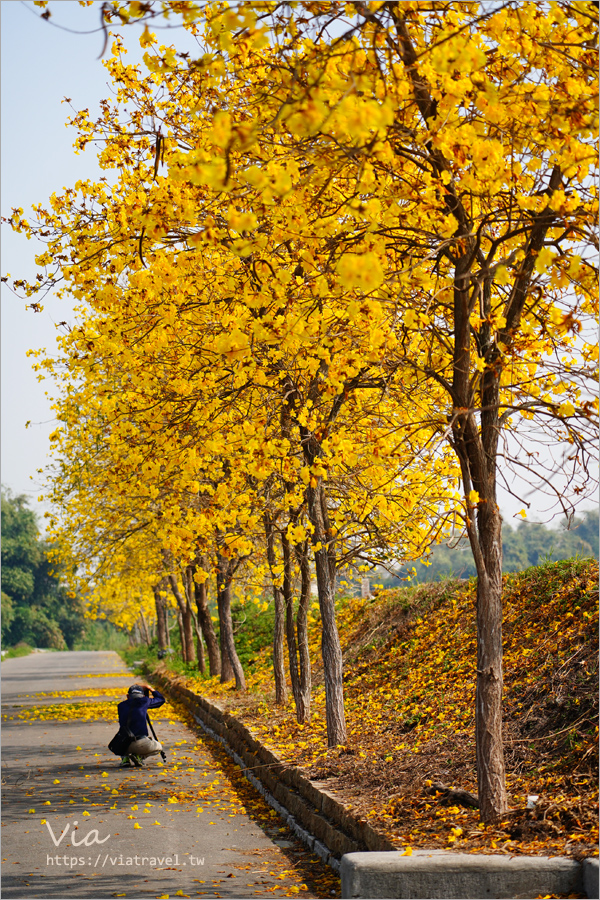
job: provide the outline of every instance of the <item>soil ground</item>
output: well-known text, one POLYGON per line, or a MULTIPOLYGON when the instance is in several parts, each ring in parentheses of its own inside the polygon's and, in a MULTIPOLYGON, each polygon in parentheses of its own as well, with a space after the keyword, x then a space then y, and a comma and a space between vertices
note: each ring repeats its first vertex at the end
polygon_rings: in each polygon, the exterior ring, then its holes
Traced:
POLYGON ((279 757, 298 766, 384 834, 400 849, 443 848, 472 852, 569 856, 577 859, 598 855, 598 562, 567 559, 505 578, 504 657, 505 698, 504 715, 505 756, 510 809, 501 822, 484 827, 477 809, 461 805, 434 788, 435 783, 477 794, 473 707, 476 646, 473 583, 456 581, 381 592, 369 602, 350 597, 340 603, 338 621, 344 654, 344 675, 348 739, 345 745, 327 751, 318 623, 312 625, 313 681, 312 723, 297 725, 292 698, 284 709, 274 705, 268 647, 248 679, 249 691, 245 696, 215 680, 185 678, 187 686, 211 698, 251 727, 279 757), (530 796, 536 796, 535 808, 527 808, 530 796))

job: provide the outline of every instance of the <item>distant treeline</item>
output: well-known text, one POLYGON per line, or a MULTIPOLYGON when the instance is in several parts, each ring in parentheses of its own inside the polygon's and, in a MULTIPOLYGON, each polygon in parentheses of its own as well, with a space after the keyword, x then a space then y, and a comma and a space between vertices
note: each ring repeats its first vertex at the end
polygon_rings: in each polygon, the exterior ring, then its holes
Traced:
MULTIPOLYGON (((503 567, 505 572, 518 572, 539 564, 546 560, 556 561, 577 556, 598 558, 599 548, 599 517, 596 511, 588 511, 573 520, 568 531, 563 525, 554 530, 542 524, 522 521, 515 529, 505 522, 503 526, 503 567)), ((440 580, 449 576, 467 578, 477 575, 468 541, 463 539, 453 548, 443 545, 434 548, 429 558, 429 565, 419 562, 414 563, 417 574, 415 580, 421 583, 440 580)), ((399 584, 412 568, 411 564, 398 571, 398 578, 379 570, 376 581, 387 587, 399 584)))
POLYGON ((1 554, 2 558, 1 629, 3 647, 10 647, 22 642, 32 646, 57 649, 71 649, 84 630, 84 612, 80 599, 70 594, 61 583, 59 574, 53 571, 54 567, 47 556, 51 546, 40 537, 35 513, 27 506, 27 498, 21 495, 16 497, 3 487, 1 496, 2 530, 1 554))

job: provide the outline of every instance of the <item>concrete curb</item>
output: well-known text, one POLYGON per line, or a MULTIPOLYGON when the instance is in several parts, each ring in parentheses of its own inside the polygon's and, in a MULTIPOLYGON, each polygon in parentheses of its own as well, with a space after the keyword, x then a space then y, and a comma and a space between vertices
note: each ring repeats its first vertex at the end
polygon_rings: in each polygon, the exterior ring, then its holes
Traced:
POLYGON ((584 894, 588 898, 597 898, 600 896, 599 875, 599 860, 596 858, 588 858, 583 861, 583 874, 582 872, 584 894))
POLYGON ((309 780, 300 769, 282 762, 276 755, 261 744, 246 726, 211 702, 171 680, 164 671, 156 670, 148 675, 186 707, 203 730, 225 750, 241 769, 244 775, 305 845, 342 876, 342 898, 443 898, 465 900, 488 898, 532 898, 547 894, 578 894, 582 897, 598 898, 598 859, 587 859, 582 863, 563 857, 541 857, 470 854, 437 850, 418 850, 407 856, 395 849, 388 839, 374 830, 367 821, 354 815, 336 797, 309 780))
POLYGON ((320 788, 308 779, 300 769, 282 762, 276 755, 261 744, 246 726, 211 702, 169 679, 164 672, 157 670, 148 674, 169 694, 184 705, 207 734, 220 743, 228 754, 240 767, 245 776, 284 820, 301 841, 335 870, 339 872, 341 859, 345 854, 362 851, 391 851, 395 848, 388 839, 374 830, 366 820, 353 815, 334 795, 320 788))
POLYGON ((445 898, 449 900, 471 900, 511 898, 534 898, 548 894, 572 894, 591 897, 598 894, 583 894, 582 864, 564 857, 516 857, 421 850, 407 857, 398 851, 391 853, 353 853, 345 856, 341 864, 342 898, 445 898))

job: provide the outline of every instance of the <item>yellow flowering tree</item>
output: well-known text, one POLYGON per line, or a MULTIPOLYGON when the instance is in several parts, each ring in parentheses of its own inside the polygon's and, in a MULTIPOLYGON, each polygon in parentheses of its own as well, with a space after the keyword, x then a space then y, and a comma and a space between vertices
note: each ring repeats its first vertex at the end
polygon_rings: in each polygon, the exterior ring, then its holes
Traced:
MULTIPOLYGON (((196 56, 158 45, 148 26, 142 38, 148 76, 127 65, 118 40, 108 66, 118 86, 117 105, 106 104, 96 124, 84 112, 75 117, 79 147, 100 136, 105 142, 100 164, 119 169, 117 186, 81 184, 38 213, 50 247, 39 263, 55 266, 74 296, 83 298, 100 315, 102 351, 126 359, 126 401, 119 423, 142 415, 156 440, 153 464, 171 485, 197 482, 193 469, 215 476, 209 506, 239 556, 250 541, 230 500, 252 520, 256 483, 276 471, 282 477, 290 509, 305 504, 319 586, 330 745, 345 740, 341 655, 332 600, 340 555, 358 553, 360 530, 369 532, 373 550, 417 555, 456 513, 464 522, 478 571, 477 751, 480 808, 486 822, 506 810, 501 721, 502 676, 501 519, 496 497, 499 462, 511 452, 507 439, 533 426, 566 447, 573 490, 584 489, 597 409, 590 390, 598 349, 589 328, 595 314, 596 270, 590 249, 596 226, 597 16, 592 4, 508 2, 499 7, 476 3, 300 2, 293 8, 271 3, 206 4, 159 2, 106 4, 106 22, 180 16, 200 45, 196 56), (237 483, 216 459, 225 447, 251 478, 237 483), (181 437, 201 433, 201 455, 186 467, 181 437), (129 114, 126 127, 119 118, 118 104, 129 114), (175 427, 180 440, 172 445, 166 439, 175 427)), ((533 457, 516 457, 532 479, 539 471, 533 457)), ((14 212, 13 227, 30 230, 21 210, 14 212)), ((174 525, 182 507, 173 503, 165 514, 174 525)), ((180 528, 177 550, 188 550, 180 528)))

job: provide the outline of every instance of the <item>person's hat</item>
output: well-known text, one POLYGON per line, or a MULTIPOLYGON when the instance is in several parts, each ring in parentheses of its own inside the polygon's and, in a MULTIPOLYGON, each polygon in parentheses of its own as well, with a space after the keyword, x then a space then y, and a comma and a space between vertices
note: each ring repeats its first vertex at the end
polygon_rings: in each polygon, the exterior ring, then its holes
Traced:
POLYGON ((145 692, 143 687, 137 684, 135 684, 128 688, 128 696, 133 698, 140 697, 145 697, 145 692))

